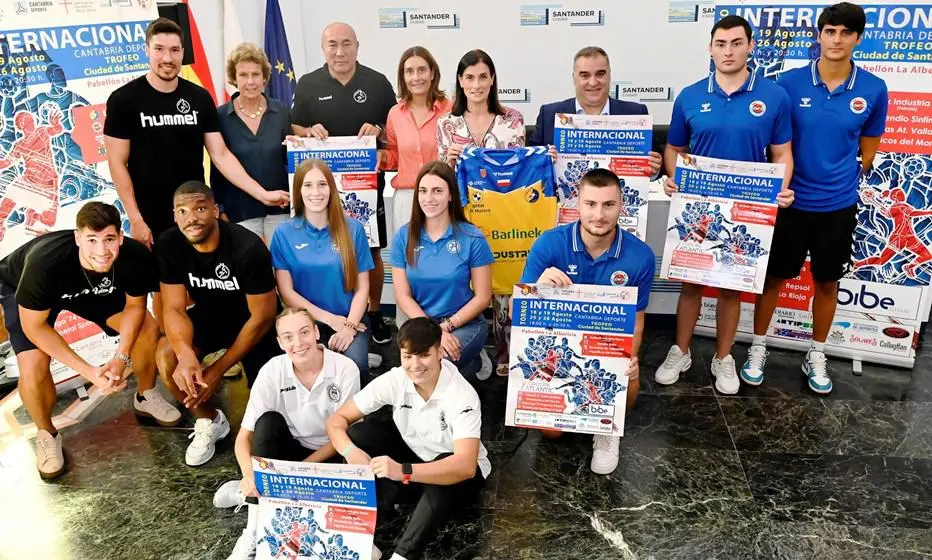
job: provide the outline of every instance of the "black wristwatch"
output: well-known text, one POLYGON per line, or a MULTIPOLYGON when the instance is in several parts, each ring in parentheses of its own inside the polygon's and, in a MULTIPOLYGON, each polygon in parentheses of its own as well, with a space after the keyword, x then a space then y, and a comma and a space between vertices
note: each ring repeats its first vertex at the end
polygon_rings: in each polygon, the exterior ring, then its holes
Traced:
POLYGON ((403 463, 401 466, 403 476, 402 480, 403 484, 409 484, 412 476, 413 472, 412 464, 408 463, 403 463))

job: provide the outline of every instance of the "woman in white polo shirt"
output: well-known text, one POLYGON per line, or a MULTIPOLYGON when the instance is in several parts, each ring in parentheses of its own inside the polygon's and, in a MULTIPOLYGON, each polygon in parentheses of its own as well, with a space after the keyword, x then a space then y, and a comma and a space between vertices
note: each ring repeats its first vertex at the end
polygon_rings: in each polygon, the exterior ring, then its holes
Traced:
POLYGON ((407 317, 429 317, 440 323, 443 333, 441 344, 444 357, 452 361, 465 378, 488 379, 493 367, 484 347, 488 334, 488 325, 482 315, 492 299, 491 266, 495 258, 482 231, 467 221, 459 197, 456 177, 449 166, 439 161, 432 161, 422 166, 416 178, 417 202, 412 208, 410 222, 399 229, 392 242, 391 258, 393 281, 397 304, 407 317))
POLYGON ((376 475, 377 494, 383 505, 400 489, 407 488, 420 494, 417 505, 395 546, 392 560, 415 560, 420 558, 429 537, 447 521, 453 509, 476 499, 491 469, 486 450, 480 441, 481 421, 480 400, 475 390, 458 372, 453 364, 442 359, 440 325, 425 316, 407 321, 398 331, 397 338, 402 364, 372 381, 327 420, 327 430, 332 444, 350 464, 369 464, 376 475), (364 422, 357 421, 387 405, 393 408, 393 422, 368 419, 364 422))
MULTIPOLYGON (((213 498, 215 507, 232 507, 242 505, 251 497, 258 497, 251 461, 252 456, 290 461, 325 462, 336 457, 336 451, 330 443, 325 427, 325 420, 358 392, 360 385, 359 371, 353 360, 318 344, 319 333, 308 310, 289 306, 276 319, 277 340, 285 354, 273 358, 262 367, 251 390, 240 430, 235 441, 235 454, 243 476, 241 480, 229 481, 220 487, 213 498)), ((253 558, 256 547, 257 506, 250 503, 247 527, 237 542, 229 560, 253 558)))

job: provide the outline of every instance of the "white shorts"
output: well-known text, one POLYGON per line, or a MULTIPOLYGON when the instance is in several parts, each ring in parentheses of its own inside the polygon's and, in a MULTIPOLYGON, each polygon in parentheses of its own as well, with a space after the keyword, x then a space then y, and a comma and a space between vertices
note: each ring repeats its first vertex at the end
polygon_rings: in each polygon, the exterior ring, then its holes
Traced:
POLYGON ((289 214, 278 214, 262 217, 248 219, 237 223, 251 231, 264 240, 268 246, 270 243, 275 230, 280 224, 290 219, 289 214))
POLYGON ((392 202, 392 228, 393 232, 397 232, 402 226, 410 222, 412 210, 415 198, 416 189, 398 189, 394 191, 392 202))

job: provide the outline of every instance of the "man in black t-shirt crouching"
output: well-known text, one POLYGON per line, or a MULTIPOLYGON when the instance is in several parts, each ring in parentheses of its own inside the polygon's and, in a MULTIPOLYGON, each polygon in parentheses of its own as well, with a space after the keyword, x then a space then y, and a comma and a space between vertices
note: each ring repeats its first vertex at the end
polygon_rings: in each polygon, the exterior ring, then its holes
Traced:
POLYGON ((279 307, 269 251, 261 239, 240 225, 220 221, 218 208, 209 187, 198 181, 187 181, 175 191, 173 202, 176 227, 163 233, 155 244, 162 298, 162 310, 166 336, 159 341, 157 361, 162 378, 171 391, 196 417, 193 439, 186 452, 186 463, 190 466, 200 466, 213 458, 216 442, 229 434, 230 426, 223 412, 207 402, 217 391, 224 372, 241 361, 250 386, 261 368, 269 359, 281 353, 276 341, 273 326, 279 307), (226 350, 215 362, 202 367, 201 359, 220 350, 226 350))
POLYGON ((118 392, 126 387, 126 369, 131 366, 138 379, 134 406, 136 414, 151 417, 160 424, 170 426, 180 422, 181 413, 163 398, 155 387, 155 351, 159 336, 158 326, 146 308, 147 293, 157 290, 155 259, 141 243, 123 236, 120 230, 121 218, 115 206, 99 202, 88 202, 77 214, 76 229, 51 232, 30 241, 0 261, 0 302, 19 370, 19 392, 26 409, 37 426, 37 466, 42 479, 55 478, 65 472, 61 435, 56 431, 50 418, 57 394, 50 370, 52 357, 77 372, 105 393, 118 392), (77 354, 53 327, 61 310, 68 310, 94 323, 110 335, 119 335, 118 351, 109 362, 100 366, 91 365, 77 354))

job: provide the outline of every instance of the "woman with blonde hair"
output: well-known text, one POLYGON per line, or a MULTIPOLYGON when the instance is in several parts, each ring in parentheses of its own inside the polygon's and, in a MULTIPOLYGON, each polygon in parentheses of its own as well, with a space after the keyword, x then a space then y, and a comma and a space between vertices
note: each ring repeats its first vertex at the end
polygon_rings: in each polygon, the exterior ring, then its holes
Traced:
MULTIPOLYGON (((250 176, 266 189, 272 191, 287 190, 286 152, 282 142, 290 130, 290 109, 281 102, 264 94, 264 89, 270 77, 271 65, 263 50, 253 43, 241 43, 230 53, 226 67, 226 77, 229 84, 237 88, 230 101, 217 109, 221 134, 226 144, 250 176)), ((216 201, 228 219, 247 228, 268 243, 277 226, 289 218, 288 207, 268 207, 232 184, 213 166, 211 172, 211 185, 214 190, 216 201)))
POLYGON ((397 75, 399 102, 389 111, 385 131, 386 147, 383 151, 382 164, 383 169, 396 169, 397 173, 391 182, 394 192, 392 206, 394 232, 409 221, 417 185, 415 179, 423 164, 436 159, 438 120, 449 113, 453 103, 440 88, 441 73, 436 60, 425 47, 415 46, 403 51, 399 61, 397 75))
POLYGON ((367 384, 369 371, 366 314, 370 271, 374 266, 364 228, 359 222, 345 216, 332 172, 325 162, 310 158, 299 165, 294 174, 292 197, 295 216, 275 229, 270 248, 279 293, 286 305, 308 309, 318 324, 322 343, 333 350, 344 354, 355 362, 360 371, 362 385, 367 384))

